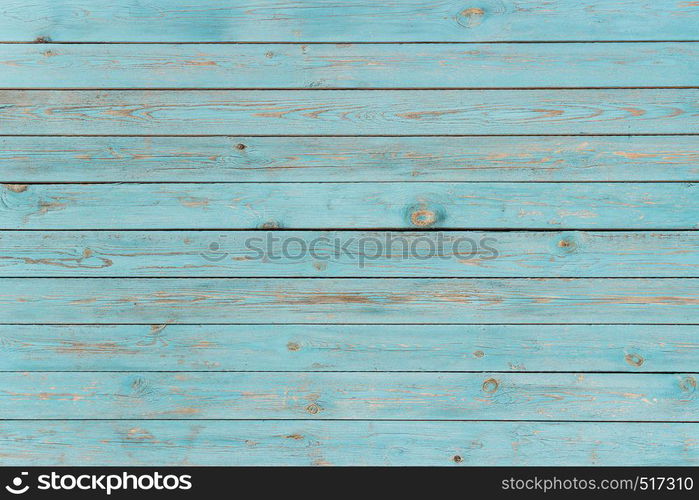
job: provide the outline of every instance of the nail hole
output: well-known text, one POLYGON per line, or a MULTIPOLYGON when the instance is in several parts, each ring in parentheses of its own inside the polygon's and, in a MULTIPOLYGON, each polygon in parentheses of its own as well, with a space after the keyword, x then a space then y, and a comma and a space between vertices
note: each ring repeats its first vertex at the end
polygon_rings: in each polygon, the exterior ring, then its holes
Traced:
POLYGON ((235 148, 239 150, 244 150, 246 149, 246 145, 241 143, 237 143, 239 144, 236 144, 235 148))
POLYGON ((463 458, 459 455, 455 455, 453 458, 453 460, 455 463, 459 463, 463 462, 463 458))

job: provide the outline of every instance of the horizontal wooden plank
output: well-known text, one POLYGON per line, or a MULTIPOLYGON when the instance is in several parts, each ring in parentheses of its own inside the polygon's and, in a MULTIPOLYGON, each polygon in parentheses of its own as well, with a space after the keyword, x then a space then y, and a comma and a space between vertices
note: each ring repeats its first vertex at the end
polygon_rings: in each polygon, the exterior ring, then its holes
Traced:
POLYGON ((691 136, 496 137, 368 137, 361 139, 343 137, 0 137, 0 173, 2 182, 18 183, 47 182, 297 182, 402 181, 693 181, 699 180, 699 149, 696 138, 691 136))
POLYGON ((222 4, 216 0, 151 0, 147 3, 135 2, 94 3, 88 0, 38 0, 28 4, 18 0, 8 0, 4 3, 0 29, 2 40, 15 41, 49 40, 60 41, 158 42, 287 41, 370 41, 379 42, 408 41, 615 40, 681 40, 696 39, 696 26, 699 22, 699 10, 693 2, 679 2, 668 0, 644 0, 640 2, 627 0, 518 0, 514 1, 484 0, 472 4, 451 0, 404 0, 378 3, 370 0, 305 0, 301 3, 278 0, 255 0, 222 4))
POLYGON ((351 323, 466 323, 489 324, 512 323, 602 323, 699 324, 699 279, 432 279, 262 279, 116 279, 4 278, 0 299, 0 317, 3 323, 23 324, 46 323, 351 323))
POLYGON ((311 229, 318 228, 349 229, 433 228, 506 229, 693 229, 699 227, 699 200, 695 183, 601 183, 593 185, 582 183, 428 183, 369 183, 151 184, 38 184, 30 185, 6 184, 0 187, 0 229, 243 229, 266 228, 311 229))
POLYGON ((402 90, 388 91, 358 90, 303 90, 119 91, 86 91, 0 90, 0 134, 95 135, 217 135, 325 135, 558 134, 636 134, 699 133, 699 89, 547 89, 543 90, 402 90))
POLYGON ((171 371, 186 370, 209 371, 510 371, 540 371, 691 372, 699 367, 699 326, 689 325, 421 325, 315 325, 0 325, 0 371, 171 371))
POLYGON ((486 422, 238 421, 83 421, 50 422, 24 421, 0 422, 0 464, 9 466, 104 465, 230 465, 398 465, 546 466, 555 465, 686 466, 699 464, 698 423, 608 423, 486 422))
POLYGON ((279 231, 0 231, 0 277, 309 277, 649 277, 699 277, 699 232, 588 232, 584 231, 546 232, 452 232, 279 231))
POLYGON ((699 399, 696 394, 697 381, 694 375, 684 374, 468 373, 256 373, 224 372, 76 373, 72 372, 32 373, 0 373, 0 419, 69 419, 89 417, 99 419, 305 419, 510 420, 695 421, 699 418, 699 399))
POLYGON ((567 44, 420 44, 413 45, 351 44, 133 45, 80 44, 76 45, 10 44, 0 45, 0 87, 11 88, 342 88, 454 88, 594 87, 617 86, 623 87, 694 86, 699 85, 699 69, 686 61, 699 58, 699 43, 575 43, 567 44))

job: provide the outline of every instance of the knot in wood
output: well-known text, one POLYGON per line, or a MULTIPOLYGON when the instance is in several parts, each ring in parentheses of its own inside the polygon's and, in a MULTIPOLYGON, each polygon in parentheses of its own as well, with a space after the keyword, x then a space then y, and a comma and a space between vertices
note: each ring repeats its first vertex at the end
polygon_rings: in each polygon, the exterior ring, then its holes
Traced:
POLYGON ((307 406, 306 409, 307 412, 314 415, 318 413, 321 409, 321 407, 316 403, 312 403, 307 406))
POLYGON ((283 225, 279 222, 274 220, 270 220, 261 224, 260 227, 262 229, 267 229, 271 230, 276 229, 280 229, 283 225))
POLYGON ((476 27, 481 23, 485 13, 484 9, 476 7, 467 8, 458 13, 456 17, 457 22, 462 26, 468 28, 476 27))
POLYGON ((681 389, 686 392, 694 392, 697 386, 697 382, 695 378, 691 376, 687 376, 681 379, 679 384, 681 389))
POLYGON ((411 222, 414 226, 421 227, 426 227, 430 226, 436 222, 437 218, 436 214, 432 210, 422 209, 413 212, 410 217, 411 222))
POLYGON ((633 353, 629 354, 625 354, 625 360, 628 364, 632 366, 639 367, 644 363, 644 358, 637 354, 633 353))
POLYGON ((487 393, 491 393, 491 394, 497 391, 499 386, 499 382, 493 378, 490 378, 485 381, 484 382, 482 386, 482 390, 487 393))

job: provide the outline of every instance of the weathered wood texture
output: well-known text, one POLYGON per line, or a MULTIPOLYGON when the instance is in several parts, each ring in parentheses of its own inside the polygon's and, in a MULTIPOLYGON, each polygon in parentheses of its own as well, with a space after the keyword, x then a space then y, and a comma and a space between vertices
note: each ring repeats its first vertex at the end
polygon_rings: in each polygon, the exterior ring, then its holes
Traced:
POLYGON ((8 0, 3 4, 0 31, 4 41, 32 41, 38 38, 56 41, 203 42, 278 41, 333 42, 481 41, 618 40, 689 40, 697 38, 696 27, 699 23, 699 10, 693 1, 679 2, 672 0, 553 0, 481 0, 474 3, 452 0, 394 0, 383 2, 368 0, 305 0, 301 1, 267 0, 222 3, 217 0, 152 0, 146 3, 133 1, 108 3, 97 3, 87 0, 39 0, 29 3, 18 0, 8 0))
POLYGON ((370 90, 314 90, 110 91, 90 91, 4 90, 0 93, 0 123, 0 134, 97 135, 231 135, 351 135, 565 134, 640 134, 699 133, 699 89, 548 89, 544 90, 392 90, 381 92, 370 90))
POLYGON ((699 363, 699 200, 694 183, 699 179, 699 38, 699 3, 664 0, 483 0, 472 5, 450 0, 266 0, 32 1, 6 0, 0 8, 0 391, 0 465, 23 465, 699 465, 697 380, 699 363))
POLYGON ((488 324, 511 323, 606 323, 691 324, 699 323, 699 280, 695 279, 315 279, 116 279, 4 278, 0 301, 0 322, 18 324, 49 323, 364 323, 467 323, 488 324))
POLYGON ((583 231, 545 232, 442 232, 292 231, 0 231, 0 277, 282 277, 551 277, 699 277, 699 232, 587 232, 583 231))
POLYGON ((601 183, 592 185, 583 183, 288 183, 225 184, 33 184, 6 184, 0 187, 0 228, 5 229, 219 229, 285 228, 298 229, 428 228, 479 229, 500 228, 603 229, 694 229, 699 227, 699 198, 696 185, 689 183, 601 183))
POLYGON ((0 45, 0 87, 11 88, 362 88, 458 88, 592 87, 619 86, 623 87, 694 86, 699 85, 699 69, 686 61, 699 58, 699 43, 576 43, 568 44, 419 44, 412 45, 352 44, 133 45, 80 44, 76 45, 12 44, 0 45))
POLYGON ((389 372, 400 371, 559 371, 591 372, 598 371, 629 372, 694 372, 699 365, 699 326, 690 325, 384 325, 378 328, 374 325, 18 325, 0 325, 0 371, 272 371, 349 371, 389 372))
POLYGON ((316 182, 425 181, 699 181, 699 146, 694 136, 495 137, 367 137, 360 139, 344 137, 0 137, 0 170, 2 181, 11 183, 52 182, 316 182))
POLYGON ((511 420, 697 421, 699 414, 696 377, 691 374, 460 373, 238 373, 234 372, 186 373, 93 373, 54 372, 50 373, 0 373, 0 417, 7 419, 69 419, 89 417, 97 419, 367 419, 511 420))
POLYGON ((289 421, 89 421, 16 421, 0 423, 0 464, 5 465, 99 465, 261 465, 408 465, 461 466, 584 465, 662 466, 699 464, 699 447, 696 439, 699 423, 623 423, 485 422, 289 421))

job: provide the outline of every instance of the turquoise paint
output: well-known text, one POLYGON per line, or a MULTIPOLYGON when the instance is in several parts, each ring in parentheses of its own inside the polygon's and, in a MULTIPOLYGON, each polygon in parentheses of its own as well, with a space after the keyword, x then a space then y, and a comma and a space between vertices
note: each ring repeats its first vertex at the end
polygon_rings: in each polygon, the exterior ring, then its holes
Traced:
POLYGON ((406 1, 260 0, 225 5, 213 0, 128 0, 99 4, 82 0, 23 2, 8 0, 0 16, 0 42, 0 60, 0 240, 0 464, 7 465, 327 465, 698 465, 696 377, 699 306, 696 181, 699 174, 696 29, 699 9, 693 2, 609 0, 406 1), (240 251, 245 239, 262 228, 306 241, 321 235, 370 235, 390 226, 416 239, 424 228, 480 229, 500 240, 498 260, 377 260, 359 269, 352 261, 250 260, 240 251), (224 259, 202 259, 214 236, 228 242, 224 259))
POLYGON ((699 403, 696 393, 696 374, 492 373, 242 373, 238 372, 188 373, 0 373, 0 385, 10 388, 0 391, 0 418, 32 418, 38 401, 42 401, 40 419, 72 419, 90 415, 97 419, 243 419, 252 417, 261 419, 490 420, 516 420, 617 421, 696 421, 699 403))
POLYGON ((0 371, 175 371, 293 371, 314 372, 337 371, 361 372, 440 371, 475 371, 535 372, 539 371, 686 372, 696 371, 699 361, 699 327, 692 325, 384 325, 379 328, 373 325, 170 325, 0 325, 0 371))
POLYGON ((3 278, 5 289, 0 297, 0 317, 3 323, 22 324, 45 323, 147 323, 159 325, 174 323, 378 323, 466 323, 489 324, 512 323, 612 323, 699 324, 699 280, 678 278, 646 279, 462 279, 455 278, 431 279, 360 278, 356 279, 293 278, 209 279, 204 278, 170 279, 92 278, 88 279, 32 278, 3 278))
POLYGON ((270 183, 248 184, 64 184, 6 185, 0 188, 0 228, 7 229, 242 229, 267 228, 303 229, 326 228, 351 229, 381 228, 514 229, 696 229, 699 225, 699 198, 696 185, 689 183, 597 183, 593 185, 585 183, 412 183, 270 183))
POLYGON ((147 3, 131 0, 96 4, 89 0, 40 0, 28 4, 20 0, 6 0, 3 10, 11 15, 3 16, 0 26, 3 41, 32 41, 38 37, 64 42, 106 41, 193 42, 257 41, 329 42, 488 41, 520 41, 691 40, 696 39, 696 27, 699 23, 699 11, 693 3, 671 0, 553 0, 481 0, 474 2, 459 0, 395 0, 380 2, 369 0, 305 0, 299 3, 280 0, 250 0, 228 4, 213 0, 151 0, 147 3))
POLYGON ((58 456, 65 465, 82 465, 87 462, 93 465, 284 465, 433 465, 438 466, 473 465, 514 466, 531 465, 615 465, 638 466, 698 465, 699 457, 696 446, 686 445, 695 441, 699 428, 697 423, 628 423, 476 422, 254 421, 125 421, 13 421, 0 424, 0 443, 4 451, 0 459, 2 465, 54 465, 58 456), (453 461, 457 455, 462 462, 453 461))
POLYGON ((699 133, 699 89, 677 89, 447 90, 312 90, 118 91, 42 91, 0 90, 0 102, 8 102, 0 108, 0 134, 123 135, 379 135, 562 134, 658 134, 699 133))
POLYGON ((699 277, 699 235, 695 232, 634 232, 554 231, 550 232, 446 231, 440 233, 413 231, 275 231, 0 231, 0 276, 7 277, 268 277, 541 277, 699 277))
POLYGON ((490 88, 635 86, 696 86, 699 82, 699 70, 685 61, 699 58, 699 43, 574 43, 570 44, 436 44, 395 45, 377 44, 327 44, 153 45, 115 44, 46 45, 42 44, 0 45, 0 63, 4 64, 0 78, 0 88, 225 88, 402 88, 477 87, 490 88))
POLYGON ((360 140, 352 137, 0 137, 0 168, 7 183, 54 182, 402 182, 440 181, 444 182, 597 181, 699 181, 699 147, 694 136, 597 136, 575 137, 365 137, 360 140))

